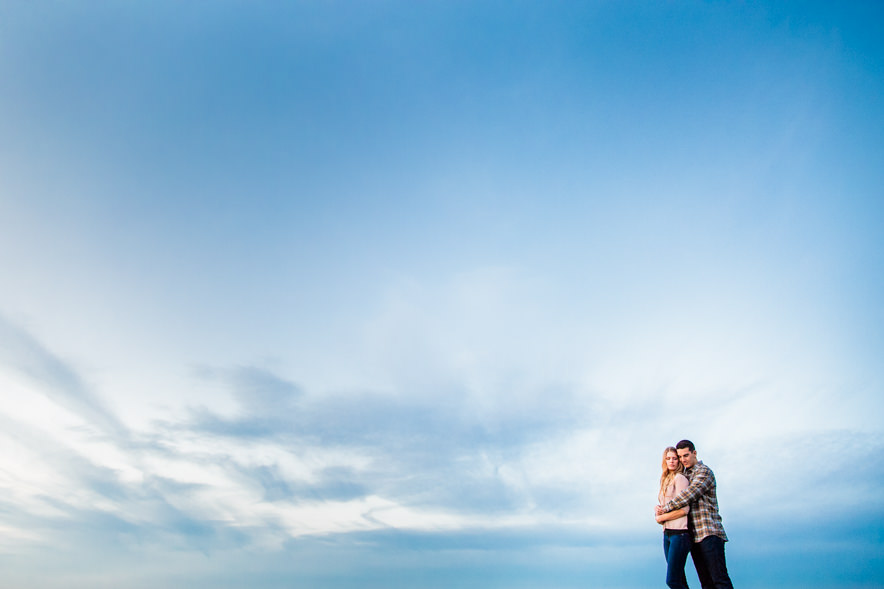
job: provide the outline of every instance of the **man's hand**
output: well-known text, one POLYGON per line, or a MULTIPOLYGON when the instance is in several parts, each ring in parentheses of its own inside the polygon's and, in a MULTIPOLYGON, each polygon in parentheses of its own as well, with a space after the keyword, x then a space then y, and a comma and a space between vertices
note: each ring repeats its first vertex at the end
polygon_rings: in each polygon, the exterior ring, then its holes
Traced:
POLYGON ((666 511, 663 506, 659 505, 655 506, 655 516, 659 516, 663 514, 667 512, 666 511))

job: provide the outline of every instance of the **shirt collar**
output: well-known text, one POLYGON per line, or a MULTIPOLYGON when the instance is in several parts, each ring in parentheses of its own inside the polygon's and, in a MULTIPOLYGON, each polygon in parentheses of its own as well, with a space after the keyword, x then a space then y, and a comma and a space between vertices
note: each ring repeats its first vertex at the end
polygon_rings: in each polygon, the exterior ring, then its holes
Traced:
POLYGON ((689 468, 685 469, 685 473, 688 474, 692 472, 697 466, 702 465, 703 465, 703 461, 699 460, 695 463, 695 465, 689 468))

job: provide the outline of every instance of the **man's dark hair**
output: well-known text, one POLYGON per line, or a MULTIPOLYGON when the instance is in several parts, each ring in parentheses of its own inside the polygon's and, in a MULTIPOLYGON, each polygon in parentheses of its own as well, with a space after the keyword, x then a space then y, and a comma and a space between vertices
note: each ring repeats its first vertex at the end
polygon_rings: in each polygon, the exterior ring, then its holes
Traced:
POLYGON ((676 445, 676 449, 689 449, 690 452, 694 452, 695 448, 694 444, 689 440, 680 440, 676 445))

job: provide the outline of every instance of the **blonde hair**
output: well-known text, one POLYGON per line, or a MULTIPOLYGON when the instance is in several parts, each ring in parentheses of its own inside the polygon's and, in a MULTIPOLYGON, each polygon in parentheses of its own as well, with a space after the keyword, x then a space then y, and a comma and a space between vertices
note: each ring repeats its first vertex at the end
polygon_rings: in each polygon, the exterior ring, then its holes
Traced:
POLYGON ((676 448, 671 446, 664 449, 662 457, 662 472, 660 482, 660 495, 665 494, 666 489, 673 484, 676 475, 683 472, 684 468, 681 462, 679 460, 676 470, 672 471, 669 470, 666 462, 666 458, 669 452, 675 453, 677 457, 678 455, 676 448))

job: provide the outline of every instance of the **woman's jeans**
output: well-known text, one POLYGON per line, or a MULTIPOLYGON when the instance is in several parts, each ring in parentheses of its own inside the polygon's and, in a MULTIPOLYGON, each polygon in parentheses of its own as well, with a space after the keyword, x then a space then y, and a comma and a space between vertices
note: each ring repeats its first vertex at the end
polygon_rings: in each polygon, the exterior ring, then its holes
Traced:
POLYGON ((688 589, 685 573, 686 560, 691 548, 692 542, 691 533, 668 534, 664 532, 663 544, 664 554, 667 564, 666 584, 671 589, 688 589))

